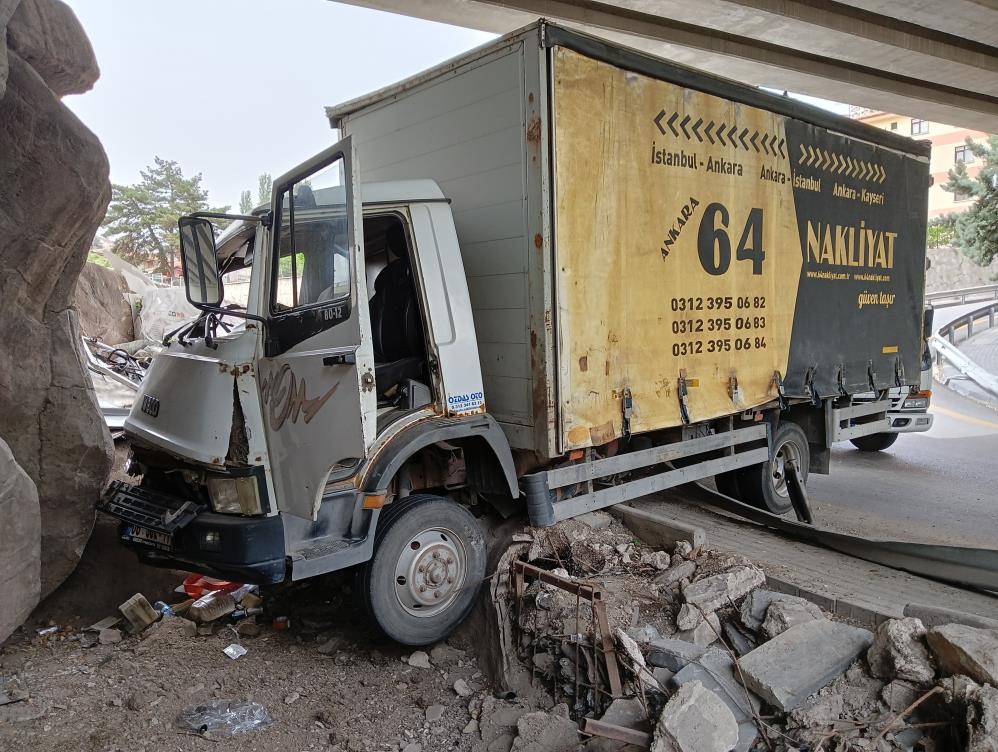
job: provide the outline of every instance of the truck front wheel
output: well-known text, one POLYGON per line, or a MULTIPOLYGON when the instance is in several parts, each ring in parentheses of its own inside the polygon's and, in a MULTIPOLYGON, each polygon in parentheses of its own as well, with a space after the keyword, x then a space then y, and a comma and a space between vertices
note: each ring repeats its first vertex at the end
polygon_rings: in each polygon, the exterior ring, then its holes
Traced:
POLYGON ((782 422, 773 437, 773 457, 769 462, 739 470, 738 485, 741 501, 779 515, 785 514, 793 508, 788 492, 785 467, 788 462, 796 462, 805 482, 809 471, 810 451, 806 435, 798 425, 790 422, 782 422))
POLYGON ((421 646, 441 640, 460 624, 472 608, 486 569, 486 548, 482 530, 474 516, 463 506, 444 498, 427 494, 415 494, 390 504, 384 509, 378 522, 373 557, 358 571, 359 589, 368 613, 387 636, 403 644, 421 646))
POLYGON ((878 433, 852 439, 849 441, 859 450, 865 452, 873 452, 885 450, 894 444, 900 434, 894 433, 878 433))

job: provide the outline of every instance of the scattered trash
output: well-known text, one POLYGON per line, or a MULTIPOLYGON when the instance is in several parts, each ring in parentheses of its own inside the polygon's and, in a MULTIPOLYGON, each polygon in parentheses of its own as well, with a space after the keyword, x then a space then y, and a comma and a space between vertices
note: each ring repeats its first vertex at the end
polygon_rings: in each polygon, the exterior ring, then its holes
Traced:
POLYGON ((130 631, 134 634, 142 631, 160 618, 160 614, 153 608, 142 594, 137 593, 119 606, 119 610, 130 624, 130 631))
POLYGON ((36 630, 39 636, 47 636, 55 634, 59 632, 60 628, 57 626, 52 626, 45 628, 36 630))
POLYGON ((273 724, 273 720, 264 706, 255 702, 239 702, 232 700, 214 700, 187 708, 177 717, 177 726, 182 729, 199 735, 218 731, 230 736, 261 729, 273 724))
POLYGON ((247 649, 241 645, 236 643, 232 643, 222 650, 224 653, 234 660, 248 653, 247 649))
POLYGON ((168 604, 162 601, 157 601, 153 604, 153 608, 163 617, 172 617, 176 615, 172 607, 168 604))
POLYGON ((285 631, 290 628, 290 619, 286 616, 279 616, 274 618, 272 624, 272 628, 276 631, 285 631))
POLYGON ((185 578, 183 585, 183 590, 189 597, 197 599, 204 595, 210 591, 218 591, 231 592, 236 591, 242 587, 256 587, 254 586, 244 586, 240 583, 216 579, 198 573, 194 573, 185 578))
POLYGON ((220 590, 212 590, 194 601, 188 610, 188 617, 192 620, 199 623, 205 623, 213 621, 236 610, 236 602, 231 593, 220 590))
POLYGON ((122 620, 120 616, 109 616, 87 627, 86 631, 95 632, 99 632, 102 630, 116 627, 122 620))

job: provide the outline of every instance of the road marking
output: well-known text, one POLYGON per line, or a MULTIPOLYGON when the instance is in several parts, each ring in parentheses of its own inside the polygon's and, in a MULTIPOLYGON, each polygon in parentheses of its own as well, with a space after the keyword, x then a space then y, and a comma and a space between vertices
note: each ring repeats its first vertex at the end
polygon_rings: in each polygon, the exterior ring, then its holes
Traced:
POLYGON ((933 405, 930 411, 951 417, 970 423, 991 428, 998 429, 998 423, 977 418, 971 416, 967 416, 959 412, 948 409, 937 405, 933 405))

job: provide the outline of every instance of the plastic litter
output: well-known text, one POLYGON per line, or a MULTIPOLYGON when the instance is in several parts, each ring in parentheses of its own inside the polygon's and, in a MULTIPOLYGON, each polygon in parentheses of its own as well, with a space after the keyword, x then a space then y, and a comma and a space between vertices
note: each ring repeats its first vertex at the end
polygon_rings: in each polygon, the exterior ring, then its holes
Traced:
POLYGON ((240 644, 232 643, 222 650, 224 653, 234 660, 248 653, 248 650, 240 644))
POLYGON ((199 734, 211 732, 221 732, 230 736, 261 729, 271 725, 273 721, 265 707, 257 702, 240 702, 233 700, 219 699, 189 707, 180 713, 176 721, 178 728, 199 734))
POLYGON ((231 592, 243 587, 242 583, 220 580, 195 573, 186 577, 183 584, 183 588, 187 595, 192 598, 199 598, 210 591, 224 591, 231 592))
POLYGON ((175 612, 171 606, 163 601, 156 601, 153 605, 154 609, 164 617, 170 617, 175 616, 175 612))
POLYGON ((236 607, 236 603, 231 594, 223 591, 210 591, 192 603, 188 611, 188 617, 192 620, 199 623, 208 623, 234 611, 236 607))

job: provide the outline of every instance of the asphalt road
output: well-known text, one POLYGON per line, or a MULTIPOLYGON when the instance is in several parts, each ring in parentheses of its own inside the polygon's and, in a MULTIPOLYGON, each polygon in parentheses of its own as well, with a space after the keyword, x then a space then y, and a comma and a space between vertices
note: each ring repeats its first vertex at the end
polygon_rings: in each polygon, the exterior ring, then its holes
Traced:
POLYGON ((932 430, 919 434, 902 434, 894 445, 883 452, 863 453, 846 443, 833 449, 830 476, 812 475, 807 484, 817 525, 873 538, 998 548, 998 412, 966 399, 936 383, 930 409, 936 418, 932 430))

